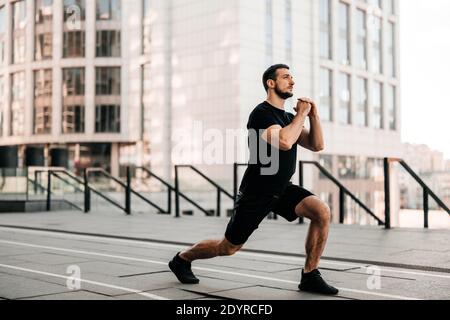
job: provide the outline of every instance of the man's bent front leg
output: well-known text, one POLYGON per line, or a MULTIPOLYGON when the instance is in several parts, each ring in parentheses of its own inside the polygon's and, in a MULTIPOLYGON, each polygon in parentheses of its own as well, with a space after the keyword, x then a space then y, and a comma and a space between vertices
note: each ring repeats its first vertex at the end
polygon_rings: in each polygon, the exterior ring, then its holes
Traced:
POLYGON ((331 216, 329 207, 316 196, 309 196, 299 203, 295 209, 297 216, 307 218, 311 220, 305 244, 306 258, 304 272, 308 273, 318 268, 321 256, 322 256, 328 237, 330 220, 331 216))

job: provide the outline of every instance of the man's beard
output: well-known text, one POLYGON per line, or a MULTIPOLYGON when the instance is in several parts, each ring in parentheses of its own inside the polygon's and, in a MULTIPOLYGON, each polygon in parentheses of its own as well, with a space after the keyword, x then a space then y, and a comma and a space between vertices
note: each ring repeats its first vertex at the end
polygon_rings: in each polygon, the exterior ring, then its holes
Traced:
POLYGON ((293 97, 293 93, 289 92, 282 92, 278 87, 277 85, 275 88, 275 92, 281 99, 286 100, 292 97, 293 97))

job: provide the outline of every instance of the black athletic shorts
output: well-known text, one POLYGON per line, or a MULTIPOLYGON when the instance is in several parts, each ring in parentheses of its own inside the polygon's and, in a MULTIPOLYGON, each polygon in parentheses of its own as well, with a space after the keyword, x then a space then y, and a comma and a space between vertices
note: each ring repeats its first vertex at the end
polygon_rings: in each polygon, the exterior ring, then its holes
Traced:
POLYGON ((253 232, 257 229, 259 225, 270 212, 272 212, 284 218, 290 222, 295 221, 298 217, 295 212, 295 207, 304 199, 315 194, 307 190, 296 185, 290 184, 285 190, 281 196, 264 195, 238 194, 232 217, 229 222, 225 234, 225 238, 234 245, 241 245, 245 243, 253 232))

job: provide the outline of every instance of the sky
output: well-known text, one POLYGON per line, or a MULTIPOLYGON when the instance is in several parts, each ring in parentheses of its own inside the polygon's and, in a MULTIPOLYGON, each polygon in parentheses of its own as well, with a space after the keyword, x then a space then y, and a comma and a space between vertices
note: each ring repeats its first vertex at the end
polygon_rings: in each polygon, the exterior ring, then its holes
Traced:
POLYGON ((402 141, 407 142, 427 145, 434 150, 443 152, 445 158, 450 159, 450 0, 400 0, 400 53, 402 116, 402 141))

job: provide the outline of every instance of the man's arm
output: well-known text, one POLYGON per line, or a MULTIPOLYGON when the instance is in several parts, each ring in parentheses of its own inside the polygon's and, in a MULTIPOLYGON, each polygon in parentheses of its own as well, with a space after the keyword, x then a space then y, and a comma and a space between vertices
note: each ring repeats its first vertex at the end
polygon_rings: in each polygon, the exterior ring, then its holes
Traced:
POLYGON ((305 148, 314 152, 319 152, 324 150, 324 143, 323 132, 321 126, 320 119, 318 113, 316 104, 310 99, 304 100, 311 104, 311 110, 309 114, 310 122, 310 130, 304 129, 303 130, 301 135, 297 142, 301 146, 305 148))
POLYGON ((278 125, 272 126, 265 130, 262 137, 265 141, 277 148, 283 151, 290 151, 297 142, 302 132, 303 127, 307 117, 311 109, 311 105, 308 103, 300 101, 296 108, 297 113, 292 121, 289 125, 284 128, 278 125))

